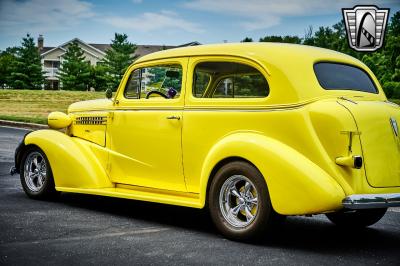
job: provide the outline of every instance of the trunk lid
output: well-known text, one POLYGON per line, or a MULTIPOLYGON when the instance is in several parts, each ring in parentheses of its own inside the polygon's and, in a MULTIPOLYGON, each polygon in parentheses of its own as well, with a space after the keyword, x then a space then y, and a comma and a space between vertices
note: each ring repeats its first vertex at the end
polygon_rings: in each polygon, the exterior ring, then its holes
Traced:
POLYGON ((399 131, 400 121, 400 107, 392 103, 380 101, 358 101, 351 99, 340 99, 340 103, 346 107, 352 114, 360 134, 360 138, 364 161, 364 167, 368 183, 373 187, 391 187, 400 186, 400 135, 399 131))

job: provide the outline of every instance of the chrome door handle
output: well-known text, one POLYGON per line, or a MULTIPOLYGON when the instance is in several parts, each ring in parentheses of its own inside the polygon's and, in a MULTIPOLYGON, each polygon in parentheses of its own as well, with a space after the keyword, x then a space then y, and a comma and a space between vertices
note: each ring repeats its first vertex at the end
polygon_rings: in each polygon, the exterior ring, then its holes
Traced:
POLYGON ((168 116, 167 119, 172 120, 170 119, 180 120, 180 116, 172 115, 173 116, 168 116))

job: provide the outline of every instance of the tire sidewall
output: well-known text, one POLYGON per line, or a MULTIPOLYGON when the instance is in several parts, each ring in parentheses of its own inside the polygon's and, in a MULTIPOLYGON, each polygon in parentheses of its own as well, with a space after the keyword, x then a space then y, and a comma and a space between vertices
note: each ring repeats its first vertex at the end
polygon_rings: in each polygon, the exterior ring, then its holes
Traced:
POLYGON ((261 173, 253 166, 245 162, 238 161, 236 162, 228 163, 218 170, 212 181, 209 192, 209 207, 211 216, 217 228, 226 236, 233 239, 245 240, 255 238, 261 235, 268 228, 268 221, 271 214, 272 208, 266 183, 261 173), (257 192, 258 204, 257 215, 251 223, 245 227, 239 228, 232 226, 224 217, 220 209, 219 203, 220 191, 225 181, 233 175, 242 175, 249 179, 254 185, 257 192))
POLYGON ((39 199, 48 196, 55 190, 50 164, 45 154, 40 148, 36 147, 29 147, 24 154, 21 161, 20 168, 20 178, 23 189, 28 196, 32 198, 39 199), (44 159, 46 164, 46 177, 44 181, 44 183, 40 190, 36 191, 32 191, 28 186, 26 183, 25 176, 25 165, 27 157, 33 152, 37 152, 41 154, 41 155, 44 159))

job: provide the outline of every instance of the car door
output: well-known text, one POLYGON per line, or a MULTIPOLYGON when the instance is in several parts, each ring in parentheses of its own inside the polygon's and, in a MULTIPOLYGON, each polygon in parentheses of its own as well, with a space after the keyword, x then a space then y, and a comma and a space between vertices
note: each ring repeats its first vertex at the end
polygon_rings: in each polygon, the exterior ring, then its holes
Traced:
POLYGON ((181 140, 182 122, 182 116, 184 101, 185 76, 188 58, 183 58, 170 60, 153 61, 149 63, 141 63, 130 68, 121 83, 116 100, 112 122, 108 129, 110 155, 109 156, 109 175, 114 183, 177 191, 186 191, 183 172, 181 140), (162 94, 169 97, 165 99, 162 94))

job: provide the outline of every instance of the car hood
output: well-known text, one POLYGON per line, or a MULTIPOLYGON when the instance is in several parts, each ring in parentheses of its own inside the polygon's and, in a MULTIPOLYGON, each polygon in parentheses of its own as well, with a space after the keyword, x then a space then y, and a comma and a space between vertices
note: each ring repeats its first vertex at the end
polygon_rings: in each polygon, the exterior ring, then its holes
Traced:
POLYGON ((106 99, 99 99, 95 100, 90 100, 78 102, 71 104, 68 109, 68 113, 78 112, 87 111, 100 111, 107 110, 112 107, 113 103, 112 100, 106 99))

